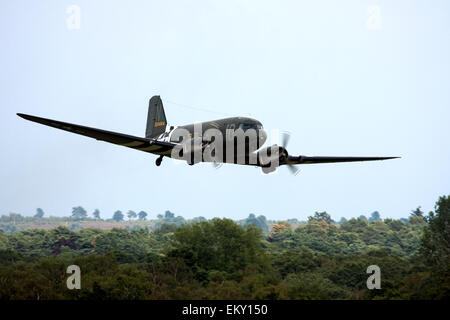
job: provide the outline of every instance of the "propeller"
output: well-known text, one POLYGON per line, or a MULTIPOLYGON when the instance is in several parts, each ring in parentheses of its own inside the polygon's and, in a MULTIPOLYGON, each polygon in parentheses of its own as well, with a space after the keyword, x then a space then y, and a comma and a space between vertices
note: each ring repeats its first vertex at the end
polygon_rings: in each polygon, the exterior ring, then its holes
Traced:
POLYGON ((290 132, 286 131, 282 131, 281 134, 282 147, 286 149, 287 146, 289 142, 290 138, 290 132))
POLYGON ((286 150, 285 161, 288 168, 293 175, 297 175, 300 171, 300 169, 299 169, 292 164, 289 159, 289 157, 287 153, 287 146, 289 142, 290 138, 290 132, 286 131, 282 131, 281 134, 281 140, 283 149, 286 150))

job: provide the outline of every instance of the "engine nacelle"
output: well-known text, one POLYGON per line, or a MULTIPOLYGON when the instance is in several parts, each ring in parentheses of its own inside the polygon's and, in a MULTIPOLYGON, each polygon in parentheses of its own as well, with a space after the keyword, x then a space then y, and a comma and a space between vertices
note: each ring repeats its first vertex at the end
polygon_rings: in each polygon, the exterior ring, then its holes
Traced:
POLYGON ((275 167, 275 168, 285 163, 288 157, 288 153, 286 149, 281 146, 279 146, 275 144, 269 147, 264 148, 258 152, 258 156, 259 164, 263 167, 275 167))

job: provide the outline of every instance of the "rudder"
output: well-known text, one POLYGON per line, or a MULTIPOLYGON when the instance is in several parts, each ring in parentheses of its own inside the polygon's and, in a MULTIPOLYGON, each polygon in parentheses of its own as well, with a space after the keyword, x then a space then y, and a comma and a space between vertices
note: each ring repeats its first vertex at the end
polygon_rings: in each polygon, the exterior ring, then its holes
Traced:
POLYGON ((154 138, 161 134, 165 132, 167 122, 162 102, 160 96, 153 96, 149 102, 148 114, 146 130, 146 138, 154 138))

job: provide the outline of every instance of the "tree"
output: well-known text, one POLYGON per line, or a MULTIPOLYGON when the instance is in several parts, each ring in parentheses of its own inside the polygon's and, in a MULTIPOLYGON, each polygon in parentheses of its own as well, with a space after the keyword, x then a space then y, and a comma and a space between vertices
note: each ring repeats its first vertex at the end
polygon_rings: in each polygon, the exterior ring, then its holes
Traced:
POLYGON ((175 216, 175 214, 168 210, 166 210, 165 213, 165 218, 174 218, 175 216))
POLYGON ((339 224, 341 224, 347 221, 348 220, 344 217, 341 217, 340 221, 339 219, 339 224))
POLYGON ((189 222, 192 223, 198 223, 203 222, 208 220, 202 216, 198 216, 200 217, 196 217, 190 220, 189 222))
POLYGON ((112 219, 117 222, 123 221, 124 217, 123 213, 119 210, 117 210, 114 214, 112 219))
POLYGON ((369 222, 373 222, 376 221, 381 220, 381 219, 380 215, 378 211, 374 211, 371 215, 370 219, 369 217, 369 222))
POLYGON ((147 216, 147 213, 144 211, 140 211, 138 214, 139 219, 141 220, 145 220, 147 216))
POLYGON ((368 221, 367 217, 365 215, 361 215, 360 214, 359 219, 363 220, 368 221))
POLYGON ((388 218, 389 219, 385 219, 384 222, 390 229, 395 231, 399 231, 404 227, 404 223, 400 220, 396 220, 388 218))
POLYGON ((284 221, 279 221, 279 222, 274 224, 271 231, 270 232, 268 238, 267 238, 269 242, 277 241, 277 236, 285 231, 287 231, 291 229, 291 225, 288 222, 284 221))
POLYGON ((33 216, 36 218, 43 218, 44 214, 44 213, 43 209, 39 208, 36 209, 36 214, 33 216))
POLYGON ((432 274, 427 281, 429 292, 433 299, 444 299, 448 298, 450 291, 450 204, 450 196, 441 196, 435 206, 435 212, 430 212, 426 220, 428 224, 423 230, 420 252, 429 268, 432 274))
POLYGON ((158 219, 163 219, 163 215, 159 214, 157 216, 158 219))
POLYGON ((72 216, 70 217, 74 220, 82 220, 86 218, 87 218, 87 213, 85 209, 81 206, 77 206, 79 207, 73 207, 72 212, 72 216))
POLYGON ((411 211, 411 216, 414 217, 419 217, 425 220, 424 212, 421 210, 421 206, 420 206, 415 209, 416 210, 411 211))
POLYGON ((431 266, 432 265, 442 266, 444 268, 449 268, 450 254, 450 196, 441 196, 435 206, 435 212, 430 212, 427 218, 428 225, 424 228, 421 251, 431 266))
POLYGON ((92 214, 95 219, 100 220, 101 220, 100 213, 99 209, 95 209, 95 210, 92 214))
POLYGON ((268 227, 266 223, 266 217, 262 215, 261 215, 257 217, 253 214, 249 214, 249 217, 245 220, 244 224, 247 225, 252 224, 260 228, 265 234, 269 233, 268 227))
POLYGON ((330 215, 325 211, 322 212, 315 212, 314 216, 310 216, 308 217, 308 221, 322 221, 322 220, 330 224, 335 222, 332 220, 330 215))
POLYGON ((253 264, 259 267, 264 266, 265 253, 260 244, 262 234, 260 229, 250 225, 245 229, 239 226, 233 221, 229 219, 224 219, 214 218, 213 220, 196 224, 188 224, 177 228, 174 234, 175 239, 174 248, 169 254, 169 256, 182 258, 190 268, 199 274, 202 272, 214 270, 232 273, 242 270, 247 266, 253 264))
POLYGON ((17 222, 21 222, 23 219, 23 218, 20 214, 14 213, 10 213, 9 216, 9 221, 13 222, 14 226, 17 222))
POLYGON ((129 220, 130 220, 137 217, 136 211, 135 213, 133 210, 129 210, 127 214, 129 220))

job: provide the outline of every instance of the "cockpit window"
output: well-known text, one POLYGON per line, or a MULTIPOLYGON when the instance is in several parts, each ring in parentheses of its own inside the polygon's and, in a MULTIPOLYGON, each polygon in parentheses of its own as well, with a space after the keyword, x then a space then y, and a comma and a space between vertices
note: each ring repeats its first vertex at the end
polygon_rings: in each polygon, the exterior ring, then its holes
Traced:
POLYGON ((250 129, 258 129, 256 130, 262 129, 262 125, 250 123, 241 123, 239 127, 245 131, 245 130, 250 129))

